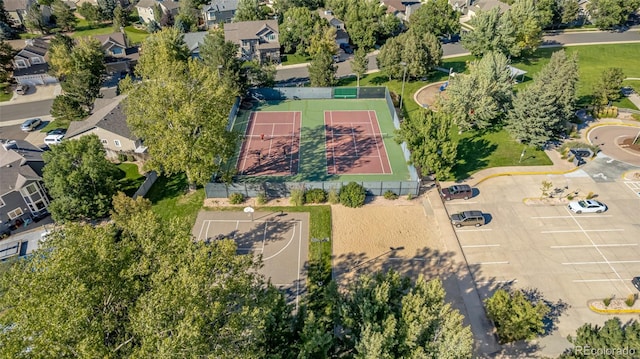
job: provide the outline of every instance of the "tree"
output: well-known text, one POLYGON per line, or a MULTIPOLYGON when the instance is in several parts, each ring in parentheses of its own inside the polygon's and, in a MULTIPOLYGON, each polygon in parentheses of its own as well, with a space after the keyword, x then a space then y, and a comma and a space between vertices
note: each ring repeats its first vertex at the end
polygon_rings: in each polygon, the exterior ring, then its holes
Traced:
POLYGON ((274 63, 260 64, 257 60, 253 60, 245 63, 243 67, 244 72, 242 78, 246 78, 248 86, 257 87, 271 87, 275 86, 276 66, 274 63))
POLYGON ((588 3, 587 7, 593 23, 600 29, 610 29, 615 27, 615 26, 624 24, 630 14, 636 11, 640 5, 640 0, 593 0, 588 3))
POLYGON ((337 48, 335 41, 335 28, 321 28, 317 25, 315 34, 312 36, 311 43, 309 47, 309 51, 312 59, 308 66, 310 82, 312 87, 329 87, 334 85, 336 81, 335 77, 337 68, 334 64, 333 55, 336 54, 337 48))
MULTIPOLYGON (((589 356, 585 353, 592 348, 595 349, 607 348, 613 350, 620 350, 620 352, 613 352, 611 357, 631 359, 637 355, 638 341, 638 333, 640 333, 640 324, 634 319, 624 323, 617 316, 606 321, 603 326, 600 326, 587 323, 577 329, 575 337, 569 336, 568 339, 572 346, 566 350, 559 358, 562 359, 574 359, 585 358, 589 356), (621 351, 626 349, 626 353, 621 351), (631 348, 635 352, 630 352, 631 348)), ((607 354, 598 357, 607 357, 607 354)))
POLYGON ((125 108, 128 125, 137 136, 144 139, 151 157, 149 167, 168 174, 185 172, 191 186, 207 183, 220 164, 231 157, 235 148, 237 135, 226 130, 228 115, 234 99, 233 90, 226 86, 217 73, 209 69, 202 61, 190 60, 189 52, 179 32, 175 29, 164 29, 146 39, 144 45, 145 51, 140 57, 136 70, 142 81, 134 85, 129 81, 123 82, 122 88, 128 95, 125 108))
POLYGON ((113 21, 113 26, 116 31, 119 31, 128 25, 128 15, 129 17, 128 11, 124 8, 122 6, 120 2, 118 2, 115 9, 114 8, 113 21))
MULTIPOLYGON (((163 14, 159 24, 162 27, 171 27, 175 25, 175 20, 173 15, 169 12, 163 14)), ((180 29, 182 33, 184 27, 181 23, 180 28, 180 29)))
POLYGON ((387 40, 385 44, 381 47, 378 55, 376 58, 378 68, 386 73, 389 79, 402 79, 404 70, 404 67, 401 65, 402 61, 402 56, 403 44, 400 37, 395 37, 387 40))
POLYGON ((211 30, 205 38, 200 47, 200 57, 209 68, 218 75, 227 86, 234 89, 237 94, 243 93, 248 81, 243 71, 243 61, 237 57, 238 50, 239 46, 233 42, 225 40, 224 33, 222 29, 211 30))
POLYGON ((102 17, 100 8, 91 4, 90 2, 84 2, 78 6, 78 13, 86 19, 92 27, 97 25, 101 18, 102 17))
POLYGON ((507 26, 511 26, 516 29, 515 34, 515 43, 506 49, 511 56, 518 57, 525 55, 531 55, 539 46, 542 42, 542 28, 545 21, 551 22, 551 19, 544 19, 545 13, 540 13, 533 0, 520 0, 515 3, 510 10, 503 14, 501 19, 507 20, 507 26))
POLYGON ((301 7, 292 7, 285 12, 282 19, 282 23, 279 27, 280 31, 279 40, 285 52, 290 53, 294 51, 299 54, 307 54, 310 41, 316 27, 320 22, 320 18, 317 12, 311 12, 309 9, 301 7))
POLYGON ((542 28, 548 28, 553 25, 559 11, 558 7, 563 0, 538 0, 534 3, 536 11, 538 20, 542 28))
POLYGON ((532 303, 527 299, 522 291, 516 290, 510 293, 503 289, 498 289, 491 298, 488 298, 485 302, 488 317, 495 323, 500 342, 507 343, 522 340, 530 340, 544 332, 544 324, 543 320, 549 311, 549 307, 541 301, 536 303, 532 303))
POLYGON ((55 18, 56 25, 63 31, 74 31, 77 20, 73 12, 69 6, 61 0, 54 0, 52 4, 52 14, 55 18))
POLYGON ((50 151, 43 153, 45 164, 43 171, 43 179, 48 192, 53 199, 48 209, 56 221, 69 221, 79 219, 96 219, 106 217, 111 207, 111 197, 115 194, 117 187, 118 168, 106 159, 104 147, 97 135, 82 136, 76 140, 67 141, 52 147, 50 151))
POLYGON ((460 13, 452 8, 448 0, 433 0, 424 4, 417 10, 411 14, 409 21, 409 26, 415 31, 420 34, 430 32, 437 36, 445 36, 459 33, 461 25, 459 21, 460 13))
POLYGON ((73 39, 66 35, 58 33, 54 37, 50 42, 49 51, 49 73, 63 82, 67 75, 73 71, 74 64, 71 56, 69 56, 73 49, 74 44, 73 39))
POLYGON ((369 60, 366 51, 363 49, 356 49, 354 53, 354 57, 351 61, 351 66, 352 70, 357 77, 357 86, 360 87, 360 80, 362 76, 364 76, 368 69, 369 60))
POLYGON ((263 14, 260 8, 258 0, 239 0, 238 3, 237 8, 234 19, 234 22, 250 21, 263 20, 263 14))
POLYGON ((57 121, 65 122, 67 123, 73 121, 80 120, 86 116, 87 112, 76 99, 71 96, 67 94, 59 95, 54 99, 50 113, 57 121))
POLYGON ((151 20, 147 25, 147 32, 152 34, 157 32, 161 30, 161 28, 159 24, 155 20, 151 20))
POLYGON ((625 77, 623 70, 620 68, 607 68, 602 73, 599 81, 594 86, 594 100, 595 104, 601 106, 608 105, 610 102, 618 100, 621 96, 621 91, 622 83, 625 77))
POLYGON ((417 115, 411 117, 402 122, 398 135, 398 143, 405 142, 411 151, 411 156, 410 160, 412 164, 421 169, 422 175, 428 175, 433 173, 437 179, 442 180, 449 178, 451 175, 451 171, 456 162, 457 146, 457 141, 451 137, 453 122, 451 116, 443 112, 433 112, 427 109, 425 110, 420 110, 417 115))
POLYGON ((32 5, 28 7, 26 16, 24 20, 24 25, 28 31, 33 32, 38 32, 45 33, 45 25, 44 20, 40 6, 37 2, 32 4, 32 5))
POLYGON ((445 292, 439 280, 426 281, 421 275, 413 285, 408 277, 400 277, 395 271, 370 275, 362 275, 350 286, 347 292, 340 296, 339 315, 342 343, 339 347, 339 352, 352 353, 357 358, 471 358, 473 341, 469 327, 463 326, 463 316, 444 301, 445 292))
POLYGON ((578 17, 580 8, 578 0, 560 0, 558 4, 558 17, 559 17, 558 21, 561 23, 566 24, 574 22, 578 17))
POLYGON ((470 64, 470 74, 458 74, 450 79, 447 89, 447 98, 440 107, 444 111, 451 114, 457 125, 463 130, 468 130, 473 128, 485 129, 500 122, 502 116, 511 107, 512 87, 511 72, 508 67, 509 62, 505 56, 498 52, 488 53, 481 59, 470 64))
POLYGON ((359 48, 363 48, 366 50, 373 48, 375 44, 397 34, 400 30, 401 25, 399 20, 392 14, 387 14, 385 6, 380 6, 380 2, 376 0, 364 0, 360 1, 340 0, 327 0, 325 3, 326 8, 330 8, 336 16, 344 21, 352 42, 359 48))
POLYGON ((407 75, 411 78, 418 78, 426 76, 433 67, 437 66, 440 62, 442 54, 441 46, 437 38, 432 34, 428 32, 423 34, 414 29, 410 29, 409 31, 389 40, 383 45, 377 58, 378 65, 381 70, 385 71, 390 78, 402 78, 404 74, 404 67, 402 63, 406 63, 407 75))
MULTIPOLYGON (((189 229, 176 221, 161 221, 150 209, 152 203, 142 198, 134 200, 120 194, 114 198, 113 222, 98 226, 72 223, 53 233, 43 245, 45 250, 27 260, 20 261, 0 278, 0 328, 0 356, 8 358, 33 357, 131 358, 174 357, 257 358, 274 351, 272 337, 280 338, 290 344, 291 308, 284 304, 283 295, 264 281, 256 272, 252 256, 236 255, 236 244, 231 239, 208 242, 194 241, 189 229)), ((278 348, 286 354, 290 348, 278 348)))
POLYGON ((81 105, 87 109, 91 108, 99 93, 102 80, 101 78, 105 71, 104 54, 100 42, 94 38, 87 37, 83 37, 78 39, 70 54, 66 54, 71 57, 72 68, 72 72, 67 74, 66 78, 61 85, 68 95, 75 98, 81 105))
POLYGON ((108 20, 112 20, 114 16, 114 11, 117 5, 118 0, 97 0, 97 4, 101 11, 102 18, 108 20))
POLYGON ((7 81, 9 77, 9 73, 13 70, 13 64, 12 62, 15 52, 11 46, 5 40, 0 40, 0 83, 3 83, 7 81))
POLYGON ((175 26, 182 31, 181 32, 185 33, 196 30, 197 22, 197 8, 193 1, 194 0, 185 0, 180 2, 180 7, 178 15, 176 17, 175 26))

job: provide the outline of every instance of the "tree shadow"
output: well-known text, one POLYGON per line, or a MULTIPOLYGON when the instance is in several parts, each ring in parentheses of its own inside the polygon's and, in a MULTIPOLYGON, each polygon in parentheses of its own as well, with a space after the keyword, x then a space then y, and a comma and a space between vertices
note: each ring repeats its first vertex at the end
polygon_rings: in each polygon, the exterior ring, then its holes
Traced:
POLYGON ((466 137, 460 139, 457 148, 457 153, 458 161, 453 170, 453 174, 457 182, 458 181, 463 180, 469 177, 471 173, 478 169, 486 167, 488 163, 487 157, 493 153, 497 149, 497 145, 486 140, 486 139, 474 137, 466 137))
POLYGON ((545 298, 538 288, 527 288, 522 290, 526 298, 535 305, 539 302, 541 302, 548 306, 550 310, 543 320, 544 326, 544 331, 543 335, 547 336, 557 330, 557 322, 560 316, 570 308, 569 304, 561 299, 558 299, 555 303, 545 298))

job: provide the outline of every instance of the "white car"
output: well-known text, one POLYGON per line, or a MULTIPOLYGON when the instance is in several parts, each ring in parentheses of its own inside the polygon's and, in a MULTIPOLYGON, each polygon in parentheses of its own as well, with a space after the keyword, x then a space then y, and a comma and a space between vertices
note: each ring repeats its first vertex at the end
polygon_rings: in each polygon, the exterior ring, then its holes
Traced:
POLYGON ((578 214, 585 213, 601 213, 607 210, 607 206, 599 201, 593 200, 583 200, 579 201, 569 202, 568 208, 572 211, 578 214))
POLYGON ((49 146, 53 145, 60 144, 65 135, 61 134, 48 134, 44 139, 44 143, 49 146))

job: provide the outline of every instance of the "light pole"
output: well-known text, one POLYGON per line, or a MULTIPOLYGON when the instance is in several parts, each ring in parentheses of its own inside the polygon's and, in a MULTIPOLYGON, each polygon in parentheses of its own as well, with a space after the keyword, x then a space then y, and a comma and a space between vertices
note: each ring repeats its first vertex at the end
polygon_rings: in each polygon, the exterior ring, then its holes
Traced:
POLYGON ((218 65, 217 67, 219 79, 221 79, 222 75, 222 71, 223 65, 218 65))
POLYGON ((634 145, 632 144, 636 144, 636 141, 637 143, 639 136, 640 138, 640 130, 634 139, 631 144, 634 145))
POLYGON ((519 162, 517 163, 521 163, 521 162, 525 154, 526 148, 526 146, 525 146, 522 151, 522 152, 520 156, 519 162))
POLYGON ((406 75, 407 67, 407 63, 405 62, 400 62, 400 65, 404 66, 403 77, 401 92, 400 105, 399 111, 400 109, 400 114, 402 117, 402 110, 404 99, 404 90, 406 75))

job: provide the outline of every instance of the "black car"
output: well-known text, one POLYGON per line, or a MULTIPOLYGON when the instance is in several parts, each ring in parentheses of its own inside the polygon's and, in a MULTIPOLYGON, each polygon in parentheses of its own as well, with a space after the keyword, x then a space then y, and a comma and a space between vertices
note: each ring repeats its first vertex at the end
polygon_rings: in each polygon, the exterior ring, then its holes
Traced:
POLYGON ((634 277, 631 281, 634 286, 640 291, 640 277, 634 277))
POLYGON ((346 54, 353 54, 354 51, 353 50, 350 46, 349 44, 342 43, 341 42, 340 47, 346 54))

